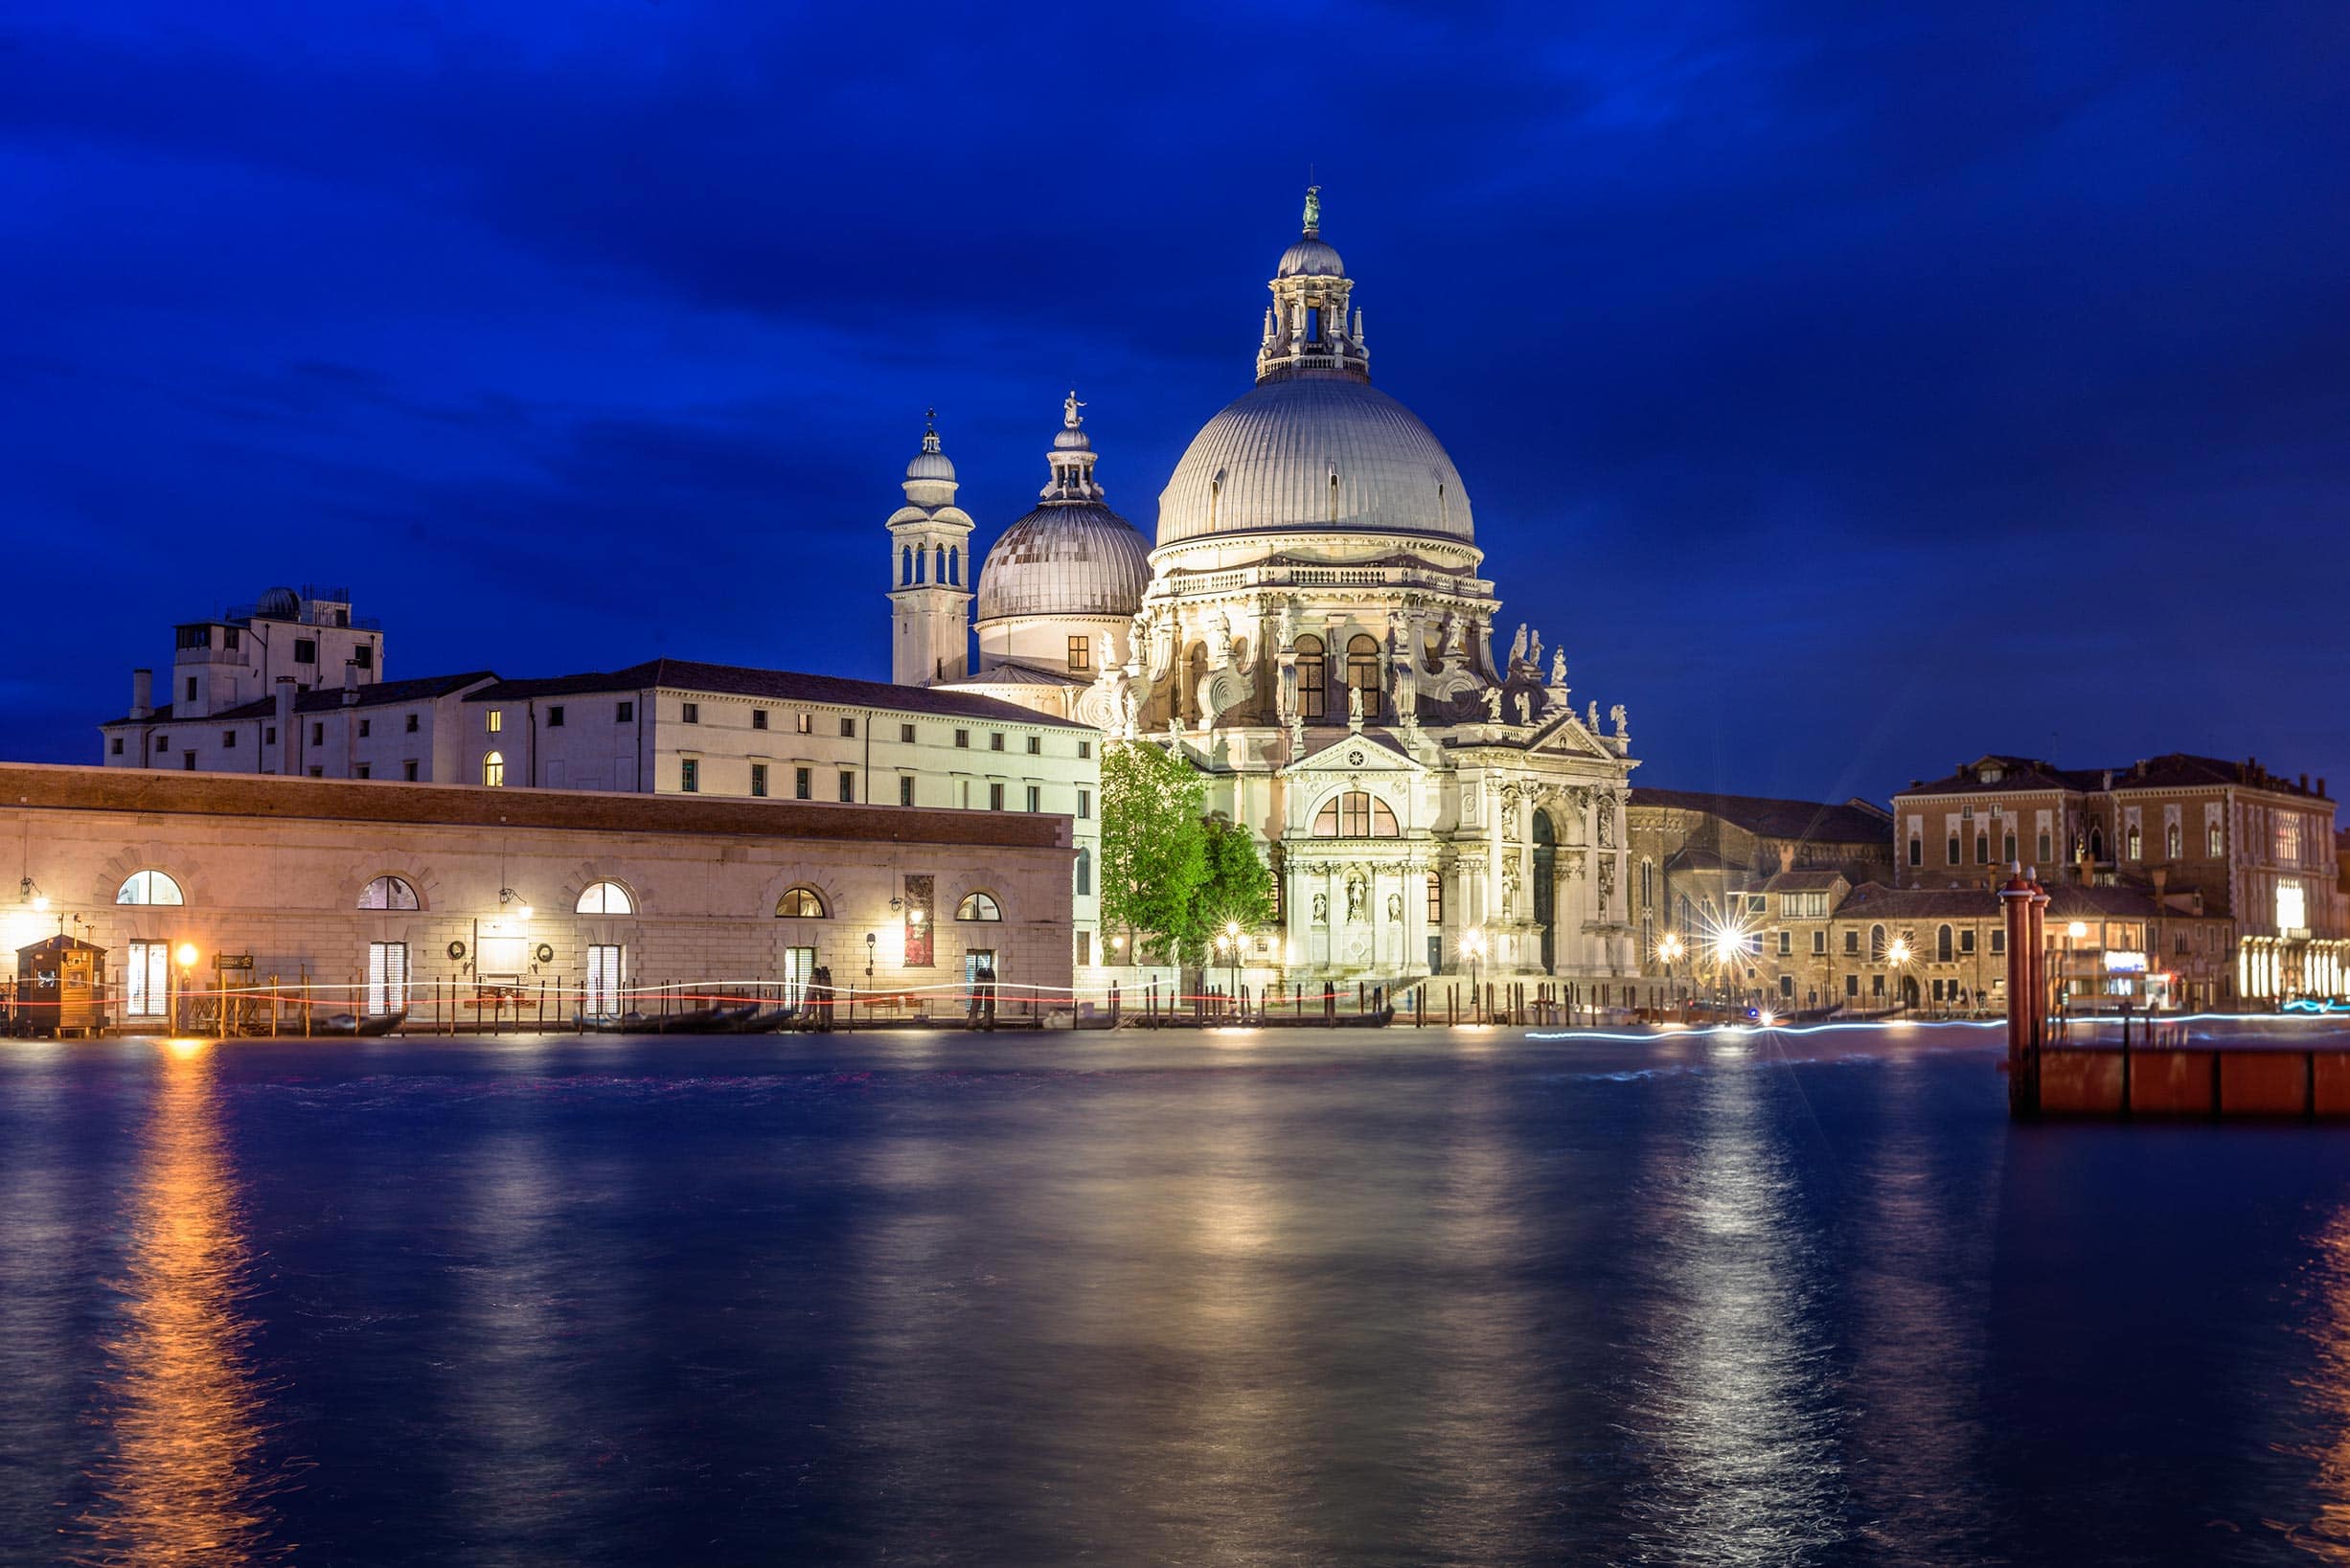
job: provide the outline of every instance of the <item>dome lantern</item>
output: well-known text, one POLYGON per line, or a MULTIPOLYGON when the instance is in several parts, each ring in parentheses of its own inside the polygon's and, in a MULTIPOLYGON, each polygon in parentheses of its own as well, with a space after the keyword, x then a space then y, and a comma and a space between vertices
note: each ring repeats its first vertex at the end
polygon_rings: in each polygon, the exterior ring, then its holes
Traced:
POLYGON ((1260 383, 1303 374, 1337 374, 1368 379, 1368 356, 1362 339, 1360 312, 1349 316, 1352 285, 1338 253, 1320 238, 1320 186, 1309 186, 1302 236, 1283 253, 1269 285, 1274 301, 1266 315, 1258 357, 1257 377, 1260 383))

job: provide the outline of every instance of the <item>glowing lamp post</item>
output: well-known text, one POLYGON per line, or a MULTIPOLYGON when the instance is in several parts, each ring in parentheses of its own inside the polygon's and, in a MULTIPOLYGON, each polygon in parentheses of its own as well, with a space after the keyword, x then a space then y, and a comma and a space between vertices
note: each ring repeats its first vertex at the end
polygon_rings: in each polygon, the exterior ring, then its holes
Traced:
POLYGON ((1482 1005, 1481 990, 1478 981, 1480 961, 1485 951, 1485 938, 1480 928, 1472 928, 1463 935, 1460 943, 1460 951, 1469 960, 1472 972, 1472 1016, 1482 1005))
POLYGON ((1681 938, 1676 933, 1668 931, 1659 940, 1656 946, 1656 955, 1663 962, 1668 996, 1672 996, 1674 991, 1673 977, 1673 966, 1684 953, 1685 947, 1681 938))
POLYGON ((179 1022, 183 1033, 189 1028, 190 990, 193 983, 193 970, 200 957, 199 950, 192 942, 181 942, 174 950, 173 957, 180 975, 181 1016, 179 1022))
POLYGON ((2087 922, 2080 920, 2073 920, 2066 924, 2065 932, 2067 941, 2065 972, 2060 981, 2063 990, 2068 995, 2074 978, 2075 966, 2075 945, 2088 937, 2088 929, 2087 922))
POLYGON ((1886 949, 1886 957, 1891 970, 1896 999, 1903 1010, 1906 1010, 1906 999, 1902 989, 1903 970, 1910 959, 1910 950, 1905 940, 1897 937, 1886 949))
POLYGON ((1242 948, 1242 928, 1237 920, 1227 920, 1223 934, 1219 939, 1219 948, 1227 954, 1228 993, 1232 1006, 1238 1010, 1237 965, 1242 948))

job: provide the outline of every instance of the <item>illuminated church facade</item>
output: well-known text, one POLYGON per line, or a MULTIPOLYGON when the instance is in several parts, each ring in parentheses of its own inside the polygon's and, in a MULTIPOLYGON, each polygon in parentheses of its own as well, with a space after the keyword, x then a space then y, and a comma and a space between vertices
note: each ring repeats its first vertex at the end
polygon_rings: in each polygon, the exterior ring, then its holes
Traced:
POLYGON ((952 505, 951 469, 933 433, 907 473, 908 505, 891 520, 897 679, 992 695, 1180 756, 1207 779, 1209 805, 1260 836, 1279 885, 1279 929, 1251 935, 1250 968, 1287 980, 1400 979, 1430 971, 1603 978, 1639 973, 1627 877, 1626 813, 1633 760, 1625 709, 1573 701, 1564 652, 1523 625, 1506 632, 1494 584, 1484 577, 1468 488, 1443 446, 1418 417, 1373 383, 1355 283, 1320 231, 1317 194, 1310 192, 1302 234, 1278 260, 1257 341, 1255 384, 1199 429, 1160 494, 1154 545, 1109 507, 1079 400, 1071 394, 1047 456, 1050 478, 1037 508, 1006 530, 978 568, 974 593, 956 579, 970 524, 952 505), (975 598, 978 659, 963 670, 966 618, 975 598))

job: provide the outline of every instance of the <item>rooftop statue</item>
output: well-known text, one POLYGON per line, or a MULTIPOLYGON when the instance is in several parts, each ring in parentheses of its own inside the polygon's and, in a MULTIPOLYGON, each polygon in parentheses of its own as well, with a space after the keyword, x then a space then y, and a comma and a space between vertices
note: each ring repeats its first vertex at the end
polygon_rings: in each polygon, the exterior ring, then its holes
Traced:
POLYGON ((1319 184, 1309 186, 1306 195, 1303 225, 1305 233, 1309 235, 1318 235, 1320 214, 1319 184))
POLYGON ((1079 411, 1087 404, 1079 399, 1072 389, 1064 399, 1064 424, 1066 428, 1073 429, 1081 428, 1082 417, 1079 411))

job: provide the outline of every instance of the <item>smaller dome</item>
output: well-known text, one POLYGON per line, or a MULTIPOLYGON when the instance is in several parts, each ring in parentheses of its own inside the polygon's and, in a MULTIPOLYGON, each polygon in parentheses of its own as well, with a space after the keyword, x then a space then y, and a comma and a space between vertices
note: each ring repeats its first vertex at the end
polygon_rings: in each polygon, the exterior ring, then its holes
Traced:
POLYGON ((1134 527, 1107 507, 1093 503, 1056 503, 1039 507, 1011 525, 989 551, 978 579, 976 611, 979 621, 1025 615, 1110 615, 1129 618, 1137 611, 1150 581, 1149 546, 1134 527))
POLYGON ((1091 447, 1089 439, 1081 427, 1065 427, 1055 433, 1052 444, 1055 450, 1067 450, 1089 451, 1091 447))
POLYGON ((262 595, 256 605, 256 614, 271 619, 293 619, 299 617, 301 601, 293 588, 279 586, 270 588, 262 595))
POLYGON ((906 479, 916 481, 953 482, 956 478, 956 471, 950 460, 942 451, 924 450, 917 454, 906 466, 906 479))
POLYGON ((1308 236, 1293 244, 1281 256, 1275 278, 1309 277, 1345 277, 1344 264, 1335 249, 1316 237, 1308 236))

